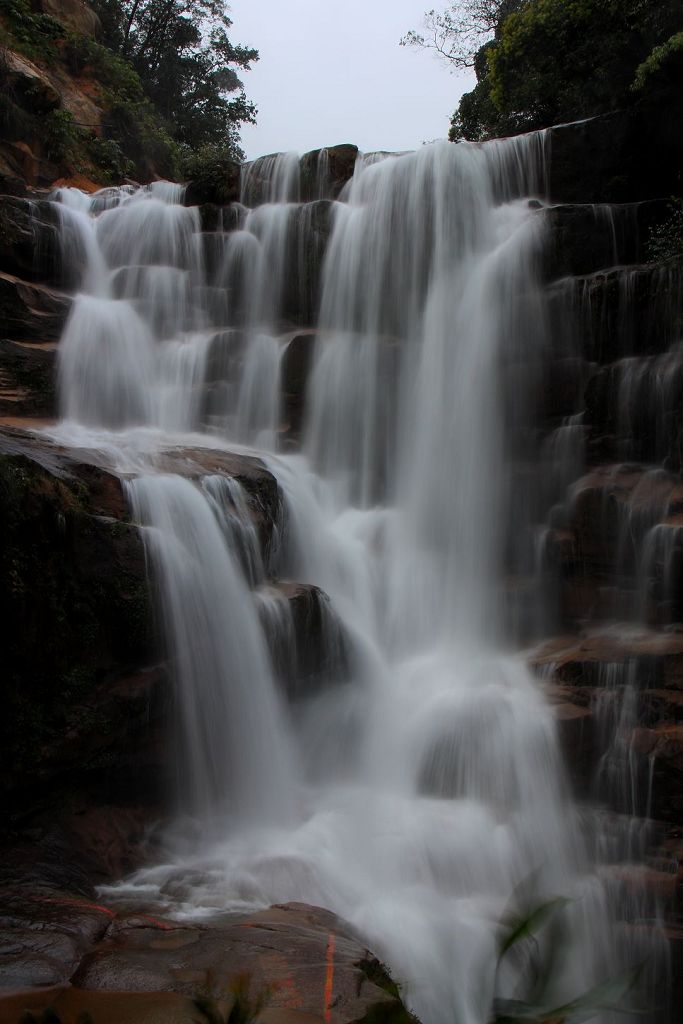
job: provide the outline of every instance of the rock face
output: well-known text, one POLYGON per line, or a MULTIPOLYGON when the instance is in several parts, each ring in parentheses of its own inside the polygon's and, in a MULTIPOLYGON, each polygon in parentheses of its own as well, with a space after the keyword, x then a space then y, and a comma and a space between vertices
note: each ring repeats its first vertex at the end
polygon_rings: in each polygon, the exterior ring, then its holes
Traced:
POLYGON ((409 1024, 411 1019, 386 971, 346 924, 330 912, 302 904, 276 906, 231 924, 183 925, 158 916, 125 916, 106 906, 56 893, 27 901, 14 892, 5 893, 0 906, 14 947, 0 971, 0 1022, 15 1022, 23 1011, 38 1014, 48 1005, 67 1023, 86 1012, 99 1022, 150 1024, 161 1019, 168 1022, 205 1022, 212 1011, 226 1015, 239 998, 244 1006, 262 1007, 256 1018, 266 1024, 289 1024, 294 1021, 342 1024, 380 1019, 409 1024), (2 988, 31 990, 2 997, 2 988), (33 931, 35 921, 41 920, 41 932, 33 931))
POLYGON ((3 788, 6 801, 21 803, 22 794, 49 778, 54 785, 62 774, 86 772, 92 756, 94 768, 117 732, 113 721, 105 729, 105 742, 89 752, 71 750, 60 741, 64 731, 76 737, 105 726, 109 696, 95 687, 159 659, 153 628, 144 554, 137 529, 128 522, 119 479, 93 465, 83 464, 48 445, 36 443, 12 431, 0 439, 0 517, 3 528, 2 578, 8 582, 0 599, 7 634, 4 663, 7 714, 3 718, 3 788))
MULTIPOLYGON (((41 117, 63 112, 81 125, 89 128, 96 134, 101 134, 103 119, 99 85, 85 74, 75 76, 63 61, 57 57, 51 61, 35 56, 35 61, 5 45, 0 63, 0 81, 10 97, 9 113, 3 126, 3 138, 0 144, 0 174, 5 183, 3 191, 22 195, 22 185, 49 187, 56 179, 75 170, 64 156, 63 163, 53 161, 50 148, 40 124, 41 117)), ((99 19, 88 5, 77 0, 52 0, 43 4, 43 11, 64 25, 64 36, 70 31, 90 35, 99 32, 99 19)))
POLYGON ((31 200, 8 196, 0 196, 0 221, 2 232, 0 239, 0 270, 26 280, 57 287, 69 287, 76 284, 77 268, 69 268, 62 259, 58 215, 54 204, 43 200, 31 200))
POLYGON ((26 57, 8 50, 4 56, 4 70, 7 83, 15 92, 19 93, 25 106, 44 113, 57 109, 60 105, 61 101, 59 93, 50 80, 49 76, 26 57))
POLYGON ((311 332, 297 334, 288 342, 283 355, 281 373, 283 400, 283 417, 286 429, 286 437, 288 441, 298 442, 301 436, 306 398, 307 385, 312 368, 316 339, 315 333, 311 332))
POLYGON ((0 321, 3 325, 5 337, 21 341, 58 342, 71 304, 70 296, 38 284, 29 283, 9 274, 0 273, 0 321))
MULTIPOLYGON (((139 531, 131 522, 121 482, 94 452, 67 451, 42 436, 7 427, 0 431, 0 519, 2 533, 0 613, 6 630, 3 667, 6 690, 0 741, 2 792, 7 827, 13 820, 15 833, 9 850, 21 848, 26 834, 33 834, 34 855, 53 862, 55 846, 68 847, 72 863, 81 865, 81 887, 122 874, 140 857, 144 828, 167 812, 175 761, 169 749, 173 700, 172 672, 164 662, 164 650, 156 625, 146 558, 139 531)), ((191 478, 217 473, 240 481, 251 519, 266 557, 280 518, 280 499, 276 481, 256 458, 202 449, 179 449, 168 453, 168 470, 191 478)))
POLYGON ((659 198, 680 194, 683 159, 683 142, 671 134, 671 126, 680 115, 680 111, 649 106, 642 106, 633 111, 620 111, 579 122, 549 129, 550 156, 549 179, 551 197, 554 201, 585 203, 617 203, 659 198))
POLYGON ((89 4, 80 0, 40 0, 36 5, 43 13, 52 17, 71 31, 86 35, 99 36, 101 29, 100 20, 89 4))
POLYGON ((55 382, 56 366, 56 346, 52 343, 25 343, 6 340, 0 342, 0 416, 13 417, 26 417, 51 419, 57 416, 57 402, 55 382))
POLYGON ((337 199, 345 185, 352 177, 359 150, 354 144, 339 144, 334 146, 306 153, 301 159, 301 200, 307 202, 322 198, 337 199))

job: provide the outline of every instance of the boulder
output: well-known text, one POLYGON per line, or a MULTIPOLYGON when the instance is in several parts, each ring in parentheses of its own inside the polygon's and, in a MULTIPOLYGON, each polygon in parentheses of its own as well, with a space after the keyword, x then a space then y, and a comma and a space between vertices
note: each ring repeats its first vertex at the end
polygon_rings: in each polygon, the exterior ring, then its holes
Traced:
MULTIPOLYGON (((260 1005, 254 1016, 264 1024, 348 1024, 388 1019, 397 1024, 410 1024, 411 1018, 386 970, 346 923, 327 910, 296 903, 274 906, 234 923, 182 924, 154 914, 119 914, 107 906, 55 892, 47 896, 45 922, 42 932, 31 936, 25 912, 18 906, 7 933, 12 952, 24 948, 28 967, 23 973, 25 992, 0 997, 0 1021, 16 1024, 17 1012, 39 1013, 48 1005, 64 1022, 76 1020, 79 1013, 91 1013, 98 1024, 149 1024, 160 1020, 189 1024, 227 1016, 239 998, 243 1014, 260 1005), (69 925, 65 912, 69 905, 74 924, 69 925), (72 970, 80 955, 80 966, 72 970)), ((11 956, 5 976, 21 968, 11 956)))
POLYGON ((402 1007, 396 988, 380 964, 348 926, 331 912, 302 904, 289 903, 257 913, 232 925, 158 927, 137 919, 114 921, 100 947, 85 959, 74 980, 77 987, 91 991, 163 991, 191 995, 202 987, 213 989, 212 998, 232 1002, 237 978, 248 978, 253 999, 262 994, 273 1022, 279 1019, 278 1011, 295 1011, 311 1020, 341 1024, 364 1020, 378 1005, 400 1011, 402 1007))

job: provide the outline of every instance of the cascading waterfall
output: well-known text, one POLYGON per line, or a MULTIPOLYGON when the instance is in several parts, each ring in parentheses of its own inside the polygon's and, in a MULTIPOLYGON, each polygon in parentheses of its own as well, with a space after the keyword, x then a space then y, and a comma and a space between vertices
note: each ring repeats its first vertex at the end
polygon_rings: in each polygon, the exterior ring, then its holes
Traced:
MULTIPOLYGON (((253 162, 242 175, 243 209, 207 259, 198 211, 184 208, 178 187, 160 183, 148 191, 108 190, 87 200, 64 189, 56 198, 77 214, 88 267, 60 347, 61 435, 105 450, 123 476, 150 552, 176 681, 183 811, 200 822, 197 839, 181 848, 169 838, 167 862, 140 871, 117 891, 169 901, 175 914, 198 915, 297 899, 330 907, 357 926, 404 984, 407 1000, 426 1024, 486 1024, 494 994, 516 995, 524 965, 512 958, 496 973, 496 938, 513 893, 527 884, 536 903, 560 896, 568 901, 542 942, 566 941, 546 999, 565 1002, 635 962, 648 941, 619 920, 610 889, 597 874, 587 835, 597 825, 568 795, 552 713, 521 657, 506 653, 506 572, 536 565, 535 506, 519 467, 539 455, 534 428, 534 387, 548 332, 538 269, 543 223, 526 197, 543 195, 543 134, 484 146, 435 144, 413 154, 359 161, 353 178, 332 210, 301 453, 278 451, 281 355, 297 324, 288 323, 293 273, 301 294, 312 288, 301 253, 314 217, 299 215, 298 164, 290 155, 253 162), (328 595, 350 650, 348 677, 283 707, 263 634, 281 615, 282 602, 266 589, 271 576, 317 585, 328 595), (235 444, 254 446, 278 481, 285 509, 271 566, 258 546, 243 493, 221 474, 170 475, 165 456, 171 448, 235 449, 235 444)), ((288 628, 279 626, 286 658, 292 651, 288 628)), ((566 482, 545 490, 549 508, 566 482)))

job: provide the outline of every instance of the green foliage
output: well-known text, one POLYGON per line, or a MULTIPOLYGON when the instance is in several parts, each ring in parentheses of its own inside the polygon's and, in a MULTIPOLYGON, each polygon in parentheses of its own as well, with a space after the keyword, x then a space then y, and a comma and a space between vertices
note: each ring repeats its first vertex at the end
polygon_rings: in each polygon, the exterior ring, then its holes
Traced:
POLYGON ((683 77, 683 31, 673 34, 665 43, 655 47, 644 61, 638 66, 632 89, 636 92, 640 92, 660 86, 669 84, 680 87, 683 77))
POLYGON ((624 1000, 636 990, 643 975, 644 965, 640 965, 614 978, 593 987, 575 999, 557 1004, 552 1001, 553 990, 556 986, 568 938, 565 933, 566 925, 560 914, 570 901, 563 898, 555 898, 539 903, 529 903, 528 892, 533 886, 535 875, 524 881, 513 896, 510 907, 504 918, 498 946, 498 969, 506 956, 522 946, 531 947, 531 955, 528 960, 530 979, 530 995, 525 999, 495 999, 492 1010, 491 1024, 584 1024, 602 1013, 610 1011, 636 1013, 634 1006, 624 1007, 624 1000), (548 928, 553 928, 552 940, 542 947, 537 940, 538 934, 548 928))
POLYGON ((648 241, 648 257, 651 262, 658 262, 677 257, 683 256, 683 199, 677 198, 672 198, 670 216, 664 221, 651 229, 648 241))
POLYGON ((107 138, 91 143, 90 154, 94 162, 114 180, 133 174, 143 178, 159 175, 166 177, 177 177, 179 172, 178 148, 151 101, 146 95, 140 77, 130 63, 90 37, 72 34, 66 39, 65 58, 73 74, 80 74, 87 69, 99 83, 104 104, 107 111, 107 138))
POLYGON ((231 43, 229 35, 231 23, 223 3, 213 0, 188 3, 181 0, 100 0, 95 6, 103 21, 106 44, 135 69, 145 91, 175 142, 195 148, 211 144, 231 151, 233 157, 241 157, 239 146, 239 126, 255 120, 255 107, 246 99, 238 71, 247 70, 258 57, 256 50, 231 43))
POLYGON ((115 139, 92 137, 87 141, 87 153, 92 164, 96 166, 107 183, 114 184, 121 182, 121 180, 134 174, 135 168, 132 160, 126 157, 122 151, 121 146, 115 139))
POLYGON ((673 88, 674 68, 680 82, 683 10, 678 0, 526 0, 511 11, 503 9, 490 39, 473 60, 478 79, 476 89, 464 95, 451 125, 451 138, 478 139, 529 130, 605 112, 635 102, 634 88, 642 90, 645 83, 657 77, 673 88))
POLYGON ((42 137, 46 155, 52 160, 58 163, 72 162, 76 157, 81 133, 71 113, 63 108, 49 112, 42 120, 42 137))
POLYGON ((231 172, 235 170, 234 150, 230 147, 206 145, 197 150, 186 149, 182 152, 180 167, 182 180, 194 182, 199 191, 215 197, 215 202, 228 203, 231 198, 231 172))
POLYGON ((0 45, 11 45, 30 59, 45 60, 49 62, 55 59, 57 54, 55 41, 64 35, 64 30, 60 23, 48 15, 34 12, 27 0, 0 0, 0 45))
POLYGON ((492 99, 499 111, 524 110, 532 127, 608 110, 619 106, 626 95, 639 54, 639 42, 636 34, 642 5, 640 0, 534 0, 509 17, 503 25, 499 42, 488 56, 492 99))
POLYGON ((29 0, 0 0, 0 43, 46 65, 62 58, 73 75, 87 74, 97 85, 105 115, 104 138, 96 138, 62 109, 39 123, 29 99, 5 95, 0 102, 0 124, 12 139, 40 138, 47 158, 110 184, 132 174, 144 180, 157 176, 177 178, 181 172, 180 155, 188 149, 201 150, 200 166, 219 158, 242 159, 239 143, 240 124, 255 121, 255 108, 246 98, 237 71, 247 70, 258 57, 256 50, 231 43, 228 32, 231 26, 224 4, 215 0, 187 3, 176 0, 98 0, 93 4, 103 25, 103 42, 67 31, 58 21, 33 11, 29 0))

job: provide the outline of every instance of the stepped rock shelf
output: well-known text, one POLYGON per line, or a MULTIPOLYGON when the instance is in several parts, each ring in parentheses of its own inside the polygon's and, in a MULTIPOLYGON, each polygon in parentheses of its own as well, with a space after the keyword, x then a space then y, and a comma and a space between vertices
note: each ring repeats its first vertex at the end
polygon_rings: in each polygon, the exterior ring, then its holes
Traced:
POLYGON ((460 1016, 485 1024, 493 995, 496 923, 532 865, 540 898, 566 896, 567 968, 556 984, 566 998, 645 958, 654 1021, 671 1024, 680 1017, 683 744, 683 484, 681 480, 683 263, 646 263, 648 230, 665 218, 672 176, 657 178, 657 155, 632 156, 634 123, 615 115, 486 146, 434 146, 414 155, 360 154, 351 146, 267 157, 235 171, 228 206, 197 184, 108 189, 89 197, 72 189, 0 197, 0 514, 4 539, 2 609, 6 626, 2 785, 6 811, 0 886, 0 1021, 53 1006, 65 1024, 86 1010, 95 1022, 202 1021, 193 996, 212 985, 224 1010, 239 973, 272 990, 260 1019, 269 1024, 409 1018, 378 954, 424 1024, 460 1016), (466 979, 479 969, 488 977, 476 993, 466 979))

